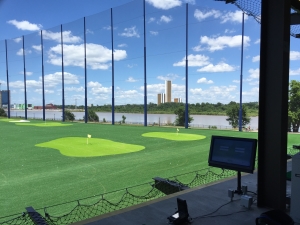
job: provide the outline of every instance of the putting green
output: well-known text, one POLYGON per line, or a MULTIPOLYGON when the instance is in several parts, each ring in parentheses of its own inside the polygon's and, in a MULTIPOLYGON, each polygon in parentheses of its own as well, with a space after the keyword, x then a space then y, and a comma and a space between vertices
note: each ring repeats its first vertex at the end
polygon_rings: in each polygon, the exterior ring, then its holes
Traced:
POLYGON ((148 132, 150 133, 145 133, 141 135, 144 137, 160 138, 164 139, 178 141, 187 141, 200 140, 206 138, 206 136, 194 134, 189 134, 183 133, 177 132, 179 133, 173 132, 175 133, 165 132, 148 132))
POLYGON ((45 123, 16 123, 17 125, 26 126, 31 126, 46 127, 51 127, 66 126, 70 126, 74 124, 69 124, 54 122, 47 122, 45 123))
POLYGON ((139 145, 127 144, 119 142, 115 142, 110 140, 105 139, 93 138, 88 138, 90 139, 79 137, 67 137, 65 138, 61 138, 51 141, 34 145, 38 147, 43 147, 52 148, 60 151, 60 153, 66 156, 77 157, 87 157, 104 156, 111 155, 128 153, 140 151, 146 147, 139 145), (88 145, 87 143, 88 140, 88 145))

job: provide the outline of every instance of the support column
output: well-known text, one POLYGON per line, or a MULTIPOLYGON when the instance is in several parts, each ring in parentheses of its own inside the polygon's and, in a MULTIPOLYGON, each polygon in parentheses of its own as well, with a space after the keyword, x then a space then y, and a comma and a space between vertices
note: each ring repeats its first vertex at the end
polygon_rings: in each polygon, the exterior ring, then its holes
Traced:
POLYGON ((287 133, 288 97, 289 67, 290 33, 290 10, 291 4, 290 0, 277 0, 275 5, 273 0, 262 0, 261 21, 261 38, 260 63, 259 109, 258 157, 258 207, 264 206, 284 210, 286 206, 285 204, 286 190, 286 175, 287 133))

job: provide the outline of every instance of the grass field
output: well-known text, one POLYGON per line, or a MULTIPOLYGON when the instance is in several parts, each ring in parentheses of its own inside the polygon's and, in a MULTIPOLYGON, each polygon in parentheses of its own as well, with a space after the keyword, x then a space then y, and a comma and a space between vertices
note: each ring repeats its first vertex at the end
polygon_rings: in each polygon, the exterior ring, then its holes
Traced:
MULTIPOLYGON (((153 177, 168 177, 197 170, 208 167, 207 160, 211 135, 218 135, 256 138, 258 133, 214 130, 182 129, 177 133, 176 128, 152 127, 71 123, 65 123, 66 126, 58 126, 57 122, 52 123, 48 121, 46 126, 40 121, 32 121, 28 123, 20 123, 8 122, 2 119, 0 125, 1 162, 0 167, 0 216, 23 212, 28 205, 38 208, 83 198, 151 181, 153 177), (87 134, 92 135, 87 146, 87 134)), ((289 134, 289 146, 299 144, 300 136, 296 134, 289 134)))

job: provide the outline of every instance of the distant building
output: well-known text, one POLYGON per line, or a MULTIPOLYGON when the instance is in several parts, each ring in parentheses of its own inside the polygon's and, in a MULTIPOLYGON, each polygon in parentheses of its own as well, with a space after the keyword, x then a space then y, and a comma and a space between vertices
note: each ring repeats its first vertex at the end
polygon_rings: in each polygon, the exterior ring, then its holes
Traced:
POLYGON ((172 94, 172 84, 171 80, 166 80, 165 83, 165 102, 171 102, 172 97, 171 92, 172 94))
POLYGON ((157 96, 157 105, 158 105, 165 102, 165 94, 163 93, 159 93, 157 96))
MULTIPOLYGON (((15 104, 11 105, 11 108, 14 109, 25 110, 25 104, 15 104)), ((30 110, 32 110, 34 108, 33 104, 27 104, 27 107, 26 108, 30 110)))
MULTIPOLYGON (((57 107, 51 103, 50 104, 46 104, 45 107, 45 109, 57 109, 57 107)), ((43 109, 43 106, 34 106, 34 109, 43 109)))
POLYGON ((182 98, 174 98, 174 102, 177 103, 182 103, 182 98))

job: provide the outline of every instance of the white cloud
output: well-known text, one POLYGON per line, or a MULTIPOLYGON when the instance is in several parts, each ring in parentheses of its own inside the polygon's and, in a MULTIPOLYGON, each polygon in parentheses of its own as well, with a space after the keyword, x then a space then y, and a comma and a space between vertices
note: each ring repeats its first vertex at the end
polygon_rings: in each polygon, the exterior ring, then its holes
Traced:
POLYGON ((300 75, 300 68, 296 70, 290 70, 289 75, 293 76, 294 75, 300 75))
POLYGON ((249 81, 249 85, 254 85, 255 86, 259 85, 259 81, 257 79, 256 81, 250 82, 249 81))
POLYGON ((252 62, 255 62, 260 61, 260 55, 258 55, 252 58, 252 62))
POLYGON ((259 69, 258 68, 256 69, 249 69, 249 71, 248 71, 250 75, 249 77, 251 81, 253 79, 258 79, 259 77, 259 69))
POLYGON ((204 48, 200 45, 199 45, 197 46, 196 46, 192 48, 194 50, 192 51, 200 52, 198 51, 203 51, 206 49, 204 48))
POLYGON ((199 21, 205 20, 205 19, 209 17, 218 18, 222 15, 220 11, 217 10, 203 11, 196 9, 194 13, 194 17, 199 21))
POLYGON ((253 43, 256 44, 260 44, 260 39, 258 39, 253 43))
MULTIPOLYGON (((42 85, 41 81, 31 80, 26 80, 26 88, 27 90, 31 88, 35 88, 43 86, 42 85)), ((12 81, 14 82, 10 82, 9 84, 11 88, 15 88, 19 89, 23 88, 24 91, 24 81, 12 81)))
POLYGON ((86 33, 89 34, 94 34, 94 32, 92 30, 86 29, 86 33))
MULTIPOLYGON (((53 87, 57 85, 62 83, 62 72, 54 72, 56 73, 45 75, 44 78, 45 86, 49 87, 53 87)), ((64 72, 64 84, 79 84, 78 76, 68 72, 64 72)), ((41 82, 42 78, 40 76, 39 78, 39 82, 41 82)))
POLYGON ((17 29, 21 30, 36 31, 40 30, 42 29, 42 25, 40 24, 33 24, 29 22, 24 20, 25 21, 10 20, 6 22, 9 24, 14 25, 17 29))
POLYGON ((139 38, 140 36, 137 29, 136 30, 136 26, 135 26, 128 28, 124 28, 124 32, 123 33, 119 33, 120 36, 131 37, 135 37, 139 38))
MULTIPOLYGON (((241 47, 242 39, 242 35, 237 35, 235 36, 221 36, 214 38, 213 36, 212 38, 205 36, 201 36, 200 38, 200 42, 201 44, 205 44, 208 46, 207 49, 212 52, 219 50, 222 50, 227 47, 233 48, 231 47, 241 47)), ((249 46, 250 38, 249 36, 244 36, 244 45, 245 47, 249 46)))
MULTIPOLYGON (((155 93, 153 94, 161 93, 165 92, 165 85, 164 83, 162 84, 153 84, 147 85, 147 92, 150 93, 155 93)), ((144 90, 144 86, 141 86, 140 89, 142 91, 144 90)))
POLYGON ((204 90, 200 88, 190 89, 190 92, 195 96, 190 96, 190 99, 193 98, 197 99, 201 98, 203 103, 204 102, 206 101, 209 102, 221 102, 223 101, 227 102, 235 98, 235 93, 237 88, 238 87, 234 85, 231 85, 227 86, 210 86, 210 88, 205 90, 204 90))
MULTIPOLYGON (((208 57, 204 55, 197 55, 192 54, 188 55, 188 66, 195 67, 193 66, 199 67, 204 66, 209 64, 209 57, 208 57)), ((183 68, 186 64, 185 59, 186 61, 185 57, 180 61, 178 62, 173 64, 173 66, 183 66, 183 68)))
MULTIPOLYGON (((45 89, 45 94, 50 94, 54 93, 54 90, 51 90, 45 89)), ((36 89, 33 91, 39 93, 37 94, 42 94, 42 90, 44 89, 36 89)))
POLYGON ((17 44, 18 43, 22 41, 22 38, 20 36, 19 38, 15 38, 14 40, 17 44))
POLYGON ((214 83, 212 80, 208 80, 204 77, 199 79, 198 78, 197 83, 211 84, 214 83))
MULTIPOLYGON (((222 15, 221 19, 221 23, 232 22, 238 23, 242 23, 242 18, 243 12, 241 10, 237 10, 234 12, 227 12, 226 14, 222 15)), ((245 22, 248 18, 248 15, 245 14, 244 17, 245 22)))
POLYGON ((167 10, 178 6, 181 6, 182 2, 179 0, 146 0, 147 3, 148 1, 148 3, 156 8, 163 9, 163 10, 167 10))
POLYGON ((156 31, 150 31, 150 35, 151 34, 155 36, 159 35, 158 34, 158 32, 156 31))
POLYGON ((120 44, 117 46, 122 48, 123 47, 127 47, 127 44, 123 43, 121 44, 120 44))
MULTIPOLYGON (((94 70, 98 69, 107 70, 111 65, 111 50, 101 45, 90 43, 86 44, 87 66, 94 70)), ((78 66, 84 68, 84 45, 83 44, 79 45, 63 45, 64 51, 64 66, 78 66)), ((47 62, 56 65, 61 65, 61 45, 58 45, 51 48, 48 53, 49 54, 49 58, 47 62)), ((124 59, 128 56, 125 50, 117 50, 117 48, 114 52, 114 59, 117 61, 124 59)))
POLYGON ((245 96, 258 96, 259 92, 259 88, 258 87, 254 87, 256 88, 253 88, 249 91, 248 92, 246 91, 242 93, 244 97, 245 96))
MULTIPOLYGON (((80 37, 76 36, 73 35, 71 31, 63 31, 62 33, 63 39, 63 43, 78 43, 82 41, 82 39, 80 37)), ((61 41, 61 32, 54 32, 45 30, 44 32, 43 30, 43 39, 48 40, 52 40, 60 43, 61 41)))
POLYGON ((300 52, 296 51, 290 51, 290 60, 300 60, 300 52))
POLYGON ((221 62, 216 65, 210 64, 197 70, 199 72, 228 72, 235 71, 235 67, 231 66, 230 65, 223 62, 221 62))
MULTIPOLYGON (((32 72, 26 71, 26 75, 29 76, 30 76, 34 73, 32 72)), ((23 75, 24 73, 24 71, 20 71, 19 74, 23 75)))
POLYGON ((237 32, 233 29, 229 30, 231 29, 225 29, 224 33, 234 33, 237 32))
POLYGON ((135 80, 133 77, 129 77, 126 81, 127 82, 137 82, 139 80, 135 80))
MULTIPOLYGON (((16 54, 20 56, 23 56, 23 48, 22 48, 18 50, 16 54)), ((25 48, 25 55, 31 54, 33 52, 30 50, 26 50, 25 48)))
POLYGON ((37 51, 41 51, 41 45, 32 45, 32 48, 36 50, 37 51))
POLYGON ((22 48, 18 50, 16 54, 20 56, 24 55, 23 54, 23 49, 22 48))
POLYGON ((130 90, 122 91, 124 90, 119 90, 118 92, 117 90, 117 94, 116 92, 118 98, 124 98, 122 99, 127 98, 125 99, 132 98, 133 96, 137 97, 136 96, 140 94, 141 96, 141 94, 137 92, 139 91, 134 90, 130 90))
POLYGON ((85 90, 84 87, 81 86, 81 87, 76 88, 78 87, 66 87, 64 88, 65 90, 66 91, 74 92, 72 91, 79 92, 83 92, 85 90))
POLYGON ((104 94, 108 94, 111 93, 111 87, 103 87, 99 82, 95 82, 91 81, 89 82, 88 82, 87 86, 91 88, 91 91, 92 95, 104 94))
POLYGON ((179 76, 176 74, 168 73, 170 74, 168 74, 165 76, 158 76, 157 79, 165 81, 166 80, 174 80, 178 78, 179 76))
POLYGON ((151 19, 150 17, 148 23, 151 23, 155 21, 157 19, 155 17, 151 17, 151 19))
POLYGON ((172 16, 168 16, 162 15, 160 19, 160 22, 168 23, 172 21, 172 19, 173 21, 172 16))
POLYGON ((128 64, 127 66, 128 68, 132 68, 138 65, 136 64, 128 64))
POLYGON ((102 28, 105 30, 111 30, 111 26, 106 26, 102 28))

